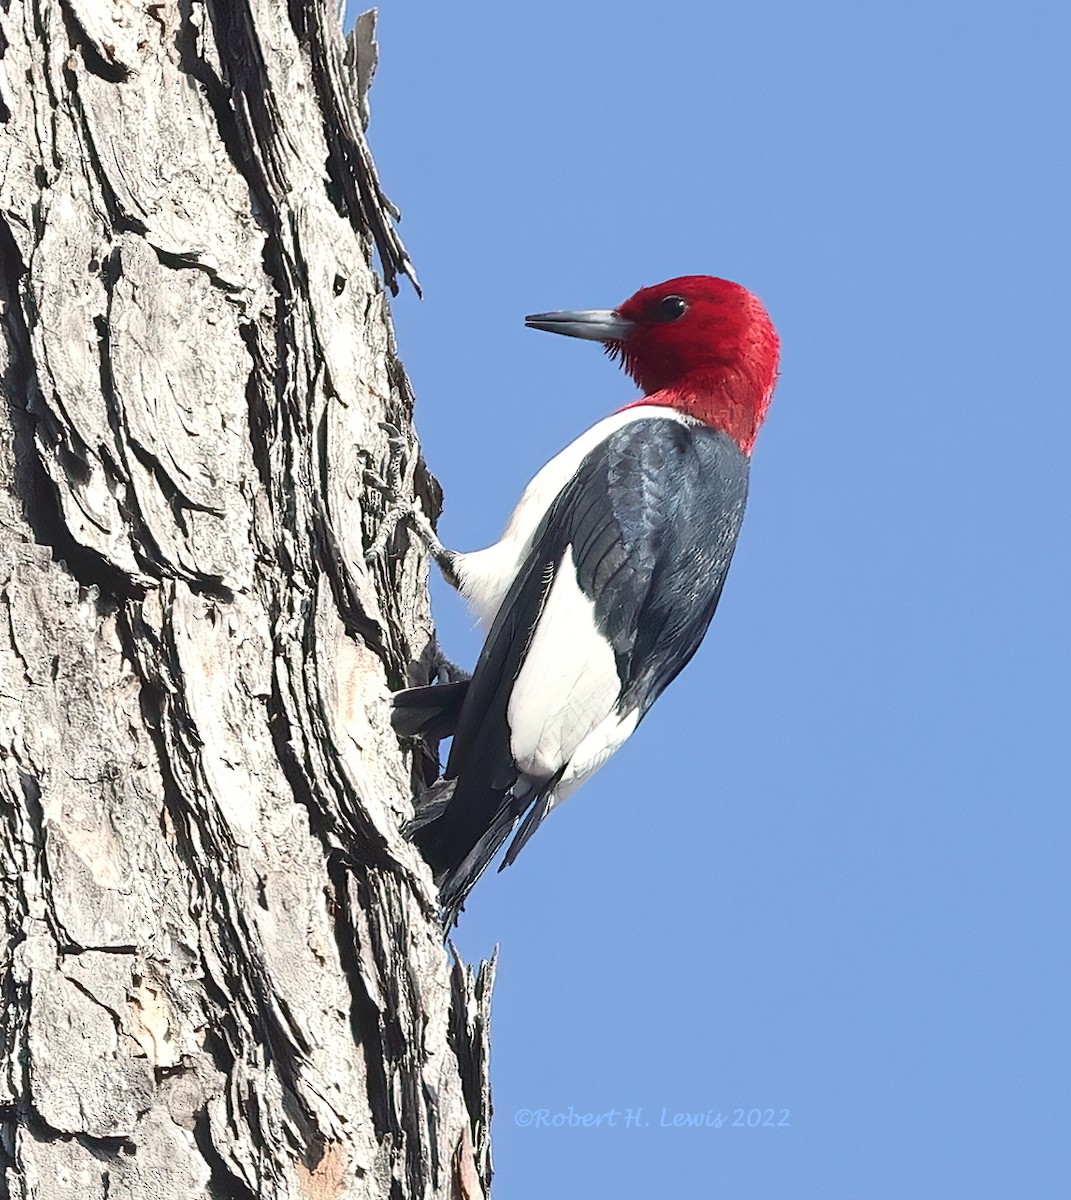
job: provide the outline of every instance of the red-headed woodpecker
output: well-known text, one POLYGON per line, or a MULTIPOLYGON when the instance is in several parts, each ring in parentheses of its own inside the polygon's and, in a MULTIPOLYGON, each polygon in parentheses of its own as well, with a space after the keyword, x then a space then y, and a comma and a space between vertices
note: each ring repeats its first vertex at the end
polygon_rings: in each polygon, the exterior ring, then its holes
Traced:
POLYGON ((500 541, 484 550, 456 554, 433 542, 435 559, 490 630, 471 681, 402 691, 395 699, 394 724, 399 733, 454 736, 443 779, 420 804, 409 832, 433 869, 447 921, 452 922, 470 888, 518 823, 522 822, 502 865, 510 864, 551 809, 595 772, 630 736, 656 699, 696 652, 718 604, 743 517, 751 450, 775 388, 779 339, 761 302, 739 284, 708 276, 686 276, 640 290, 615 310, 552 312, 526 317, 528 327, 602 342, 642 389, 643 398, 599 422, 544 466, 524 491, 500 541))

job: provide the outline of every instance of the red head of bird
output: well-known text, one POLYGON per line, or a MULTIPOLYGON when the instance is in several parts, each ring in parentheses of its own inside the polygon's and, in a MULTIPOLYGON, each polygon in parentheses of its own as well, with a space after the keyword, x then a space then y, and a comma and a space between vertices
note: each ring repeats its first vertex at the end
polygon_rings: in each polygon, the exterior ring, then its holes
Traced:
POLYGON ((645 394, 639 403, 668 405, 730 435, 749 455, 767 410, 776 381, 779 350, 779 339, 762 302, 742 285, 711 276, 683 276, 638 291, 614 310, 591 310, 536 314, 525 319, 528 326, 603 342, 611 356, 618 358, 645 394))

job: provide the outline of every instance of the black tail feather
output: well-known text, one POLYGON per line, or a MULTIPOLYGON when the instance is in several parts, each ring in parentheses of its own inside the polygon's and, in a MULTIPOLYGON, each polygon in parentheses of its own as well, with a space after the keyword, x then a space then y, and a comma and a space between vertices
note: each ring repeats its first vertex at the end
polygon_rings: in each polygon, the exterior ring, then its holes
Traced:
POLYGON ((473 848, 460 863, 443 871, 436 876, 439 887, 439 897, 445 928, 450 929, 455 923, 469 892, 497 853, 514 827, 520 814, 513 799, 507 796, 503 805, 496 813, 489 827, 480 837, 473 848))
POLYGON ((537 828, 549 813, 555 802, 553 785, 561 775, 560 771, 548 788, 537 795, 535 802, 528 811, 520 828, 510 845, 499 870, 511 865, 537 828))
POLYGON ((456 780, 439 779, 420 796, 415 805, 413 817, 402 828, 402 836, 420 845, 418 833, 434 822, 445 813, 455 790, 456 780))
MULTIPOLYGON (((452 805, 457 780, 440 780, 427 791, 419 802, 414 817, 402 830, 418 847, 432 869, 439 892, 445 927, 449 929, 455 923, 470 890, 498 852, 527 809, 536 803, 521 832, 526 841, 550 806, 541 786, 523 778, 499 796, 498 803, 482 833, 475 833, 471 822, 473 814, 452 805)), ((520 846, 514 846, 507 862, 511 862, 520 846)))
POLYGON ((458 682, 407 689, 394 694, 391 720, 395 732, 402 736, 438 739, 453 736, 469 686, 469 680, 458 682))

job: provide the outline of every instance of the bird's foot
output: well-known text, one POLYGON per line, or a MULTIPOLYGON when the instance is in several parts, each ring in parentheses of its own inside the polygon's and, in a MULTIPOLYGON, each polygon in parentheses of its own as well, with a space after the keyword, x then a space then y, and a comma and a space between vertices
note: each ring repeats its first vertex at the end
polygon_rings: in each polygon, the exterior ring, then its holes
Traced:
POLYGON ((446 684, 466 682, 472 679, 472 673, 444 656, 440 651, 437 657, 437 663, 434 678, 436 684, 446 684))

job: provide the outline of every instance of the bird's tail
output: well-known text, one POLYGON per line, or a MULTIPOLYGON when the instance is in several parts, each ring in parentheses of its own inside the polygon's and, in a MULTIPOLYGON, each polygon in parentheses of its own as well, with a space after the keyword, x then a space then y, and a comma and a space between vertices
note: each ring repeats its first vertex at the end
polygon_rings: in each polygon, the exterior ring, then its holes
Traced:
POLYGON ((555 804, 553 786, 558 779, 535 781, 522 776, 506 791, 497 795, 498 802, 484 828, 474 827, 468 806, 453 804, 458 780, 439 779, 419 800, 413 819, 403 828, 403 834, 415 843, 432 869, 447 931, 454 924, 469 892, 528 810, 526 817, 500 868, 510 865, 542 819, 555 804))
POLYGON ((432 866, 439 889, 439 898, 446 930, 453 926, 470 890, 495 856, 515 825, 517 818, 515 802, 507 795, 486 829, 479 837, 470 851, 459 861, 453 860, 436 864, 433 828, 429 829, 429 836, 422 838, 419 832, 414 836, 414 840, 432 866))
POLYGON ((400 691, 394 695, 391 718, 394 731, 402 736, 438 739, 452 736, 455 731, 470 681, 464 681, 420 687, 400 691))
MULTIPOLYGON (((452 927, 469 892, 527 811, 527 816, 502 865, 509 865, 554 804, 554 789, 561 774, 550 779, 536 780, 518 774, 511 760, 501 763, 486 755, 477 755, 459 778, 440 779, 418 798, 413 818, 403 827, 403 835, 415 844, 431 868, 436 882, 446 928, 452 927)), ((399 735, 435 739, 454 736, 469 687, 468 680, 404 690, 394 695, 391 724, 399 735)))

